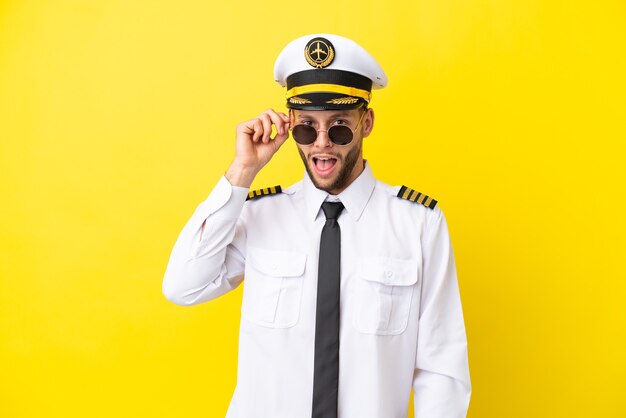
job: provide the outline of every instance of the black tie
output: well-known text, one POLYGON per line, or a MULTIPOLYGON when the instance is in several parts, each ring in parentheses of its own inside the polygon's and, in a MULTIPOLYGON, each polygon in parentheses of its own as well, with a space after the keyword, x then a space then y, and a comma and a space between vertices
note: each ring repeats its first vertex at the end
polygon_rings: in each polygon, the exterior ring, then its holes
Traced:
POLYGON ((341 202, 324 202, 321 207, 326 217, 326 222, 322 230, 320 243, 315 336, 315 346, 314 369, 312 418, 337 418, 339 365, 339 324, 340 290, 340 227, 336 221, 344 207, 341 202))

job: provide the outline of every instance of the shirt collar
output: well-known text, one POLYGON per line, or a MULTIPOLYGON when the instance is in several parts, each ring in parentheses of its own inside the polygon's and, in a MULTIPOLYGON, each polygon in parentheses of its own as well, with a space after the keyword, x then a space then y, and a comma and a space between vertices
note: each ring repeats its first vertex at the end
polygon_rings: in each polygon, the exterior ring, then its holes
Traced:
MULTIPOLYGON (((358 221, 373 192, 376 181, 369 164, 365 159, 365 167, 361 174, 344 190, 336 196, 344 205, 345 209, 350 217, 356 222, 358 221)), ((325 191, 316 188, 305 169, 303 184, 303 189, 305 197, 307 219, 314 221, 317 217, 320 211, 321 205, 326 199, 329 194, 325 191)))

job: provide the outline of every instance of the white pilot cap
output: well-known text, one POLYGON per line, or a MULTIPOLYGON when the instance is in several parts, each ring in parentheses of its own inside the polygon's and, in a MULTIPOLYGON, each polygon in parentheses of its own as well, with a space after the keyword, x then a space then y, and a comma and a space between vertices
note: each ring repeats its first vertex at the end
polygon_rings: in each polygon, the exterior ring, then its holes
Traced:
POLYGON ((279 85, 287 88, 287 107, 297 109, 320 110, 354 108, 369 104, 372 89, 379 89, 387 86, 387 77, 379 64, 367 51, 355 42, 342 36, 330 34, 311 34, 292 41, 281 51, 274 65, 274 78, 279 85))

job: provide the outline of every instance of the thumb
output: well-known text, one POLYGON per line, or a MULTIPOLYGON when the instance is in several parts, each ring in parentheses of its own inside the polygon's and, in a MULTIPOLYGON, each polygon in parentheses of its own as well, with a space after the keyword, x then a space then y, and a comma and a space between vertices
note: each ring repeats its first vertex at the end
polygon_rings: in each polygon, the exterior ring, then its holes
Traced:
POLYGON ((281 135, 282 134, 277 134, 272 142, 276 145, 276 149, 280 148, 283 144, 289 137, 289 132, 290 132, 287 128, 287 126, 285 126, 285 133, 281 135))

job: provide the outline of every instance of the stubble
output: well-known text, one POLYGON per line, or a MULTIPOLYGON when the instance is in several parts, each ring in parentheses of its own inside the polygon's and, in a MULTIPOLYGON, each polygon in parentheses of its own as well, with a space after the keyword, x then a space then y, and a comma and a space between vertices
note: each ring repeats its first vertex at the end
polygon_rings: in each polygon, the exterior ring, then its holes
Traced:
POLYGON ((342 156, 331 153, 330 154, 334 156, 339 160, 343 162, 341 170, 334 181, 330 185, 325 186, 318 181, 314 172, 310 167, 306 156, 300 147, 298 151, 304 164, 306 170, 315 187, 330 193, 331 191, 336 190, 343 189, 348 186, 348 181, 354 168, 360 159, 362 144, 361 140, 360 143, 349 151, 345 158, 345 163, 342 159, 342 156))

